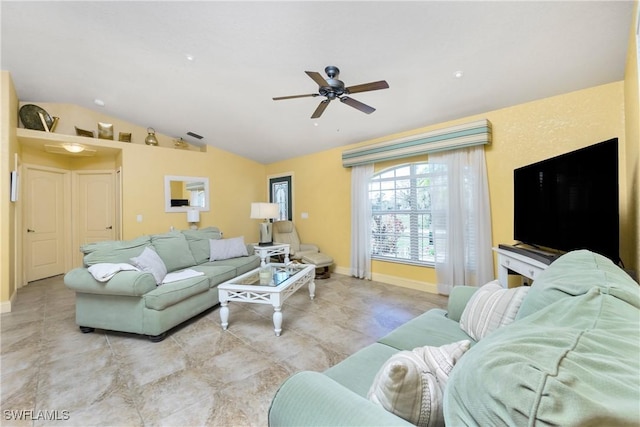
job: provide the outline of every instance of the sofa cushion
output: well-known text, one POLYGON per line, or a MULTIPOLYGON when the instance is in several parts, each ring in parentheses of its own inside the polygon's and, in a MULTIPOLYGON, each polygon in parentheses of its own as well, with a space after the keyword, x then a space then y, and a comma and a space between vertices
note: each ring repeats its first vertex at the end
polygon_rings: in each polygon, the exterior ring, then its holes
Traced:
POLYGON ((157 284, 160 285, 167 273, 167 269, 163 261, 153 248, 149 247, 145 247, 143 251, 139 256, 131 258, 130 261, 133 265, 141 270, 152 274, 157 284))
POLYGON ((214 287, 225 281, 232 279, 237 276, 235 267, 231 266, 219 265, 217 266, 206 264, 195 266, 190 269, 200 272, 203 272, 209 281, 210 287, 214 287))
POLYGON ((637 334, 640 329, 640 314, 637 307, 604 291, 597 286, 583 294, 569 298, 562 298, 515 322, 496 331, 476 344, 458 364, 453 371, 446 390, 444 400, 445 418, 450 425, 635 425, 640 421, 640 359, 640 341, 637 334))
POLYGON ((194 230, 183 230, 181 231, 188 243, 196 263, 197 264, 201 264, 208 261, 210 257, 210 246, 209 239, 222 239, 222 234, 217 227, 207 227, 194 230))
POLYGON ((183 233, 177 231, 167 233, 154 235, 151 236, 151 243, 158 254, 164 262, 167 268, 167 272, 179 270, 196 265, 196 262, 192 254, 188 243, 183 233))
POLYGON ((598 287, 606 292, 616 296, 640 308, 640 297, 637 292, 637 285, 632 278, 607 258, 598 254, 584 250, 570 252, 560 257, 539 275, 532 285, 531 290, 524 300, 516 318, 520 319, 533 313, 561 299, 584 294, 594 287, 598 287))
POLYGON ((218 260, 225 260, 244 256, 248 256, 247 248, 244 242, 244 237, 234 237, 236 238, 222 239, 212 239, 209 241, 210 245, 210 254, 209 261, 212 262, 218 260))
POLYGON ((163 278, 162 284, 170 283, 194 277, 205 276, 203 272, 196 271, 192 269, 185 269, 169 273, 163 278))
POLYGON ((293 375, 279 387, 271 403, 269 414, 268 425, 273 426, 341 426, 360 427, 383 426, 411 426, 411 424, 386 411, 381 407, 374 404, 365 398, 338 384, 332 379, 321 373, 312 371, 303 371, 293 375))
POLYGON ((462 314, 467 304, 473 295, 479 288, 475 286, 469 286, 462 285, 458 286, 454 286, 451 290, 448 300, 447 307, 447 317, 452 320, 459 322, 462 314))
POLYGON ((135 239, 119 241, 102 241, 85 244, 80 247, 81 252, 85 254, 83 260, 85 266, 89 266, 100 263, 128 263, 131 257, 135 257, 141 254, 145 247, 150 245, 150 236, 143 236, 135 239))
POLYGON ((500 327, 504 326, 513 322, 524 298, 528 292, 530 288, 522 286, 517 288, 507 289, 503 288, 497 281, 492 281, 482 286, 474 293, 463 311, 460 321, 460 328, 466 332, 474 340, 478 341, 500 327))
MULTIPOLYGON (((417 347, 429 345, 430 346, 441 346, 452 342, 471 339, 460 327, 458 322, 452 320, 447 317, 447 312, 441 309, 432 309, 405 323, 377 341, 400 350, 410 350, 417 347)), ((475 343, 471 341, 471 346, 475 343)))
POLYGON ((191 278, 165 284, 162 285, 144 295, 145 306, 150 309, 159 311, 176 304, 192 296, 208 291, 209 287, 209 281, 205 276, 191 278))
POLYGON ((250 271, 260 266, 260 257, 256 255, 250 255, 246 256, 210 262, 201 265, 206 266, 219 266, 232 267, 236 270, 235 275, 240 275, 250 271))
POLYGON ((393 355, 381 368, 375 378, 368 394, 369 399, 395 414, 417 426, 444 426, 444 420, 442 410, 442 396, 450 373, 454 365, 470 347, 470 340, 466 340, 437 347, 429 346, 416 348, 411 351, 402 351, 393 355))
POLYGON ((324 374, 331 378, 338 383, 366 399, 367 395, 373 381, 380 369, 392 355, 396 354, 400 350, 378 343, 373 343, 351 355, 339 363, 324 371, 324 374))

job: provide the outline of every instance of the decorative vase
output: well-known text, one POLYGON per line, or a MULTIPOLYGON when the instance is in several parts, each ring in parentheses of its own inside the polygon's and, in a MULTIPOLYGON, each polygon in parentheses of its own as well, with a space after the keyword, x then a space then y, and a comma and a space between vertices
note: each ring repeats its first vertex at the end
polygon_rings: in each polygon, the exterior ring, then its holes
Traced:
POLYGON ((155 131, 152 127, 148 128, 147 129, 148 134, 145 139, 145 144, 148 145, 158 146, 158 141, 155 135, 155 131))

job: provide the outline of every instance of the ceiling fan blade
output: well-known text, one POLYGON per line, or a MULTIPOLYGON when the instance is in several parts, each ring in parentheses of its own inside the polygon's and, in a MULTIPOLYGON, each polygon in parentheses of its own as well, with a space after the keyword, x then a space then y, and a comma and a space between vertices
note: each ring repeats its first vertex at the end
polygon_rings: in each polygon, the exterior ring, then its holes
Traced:
POLYGON ((369 106, 363 103, 351 98, 344 96, 340 98, 340 101, 367 114, 370 114, 375 111, 375 108, 369 106))
POLYGON ((350 94, 355 93, 368 91, 384 89, 389 88, 389 85, 385 80, 363 84, 352 86, 345 88, 345 92, 350 94))
POLYGON ((328 86, 328 85, 327 81, 323 78, 321 74, 317 72, 308 71, 304 71, 308 76, 314 80, 319 87, 328 86))
POLYGON ((314 112, 311 117, 312 119, 319 118, 322 114, 328 105, 330 101, 326 99, 320 102, 320 103, 314 112))
POLYGON ((307 97, 315 97, 320 95, 316 93, 312 93, 314 94, 309 94, 299 95, 287 96, 277 97, 271 98, 274 100, 281 100, 298 98, 307 97))

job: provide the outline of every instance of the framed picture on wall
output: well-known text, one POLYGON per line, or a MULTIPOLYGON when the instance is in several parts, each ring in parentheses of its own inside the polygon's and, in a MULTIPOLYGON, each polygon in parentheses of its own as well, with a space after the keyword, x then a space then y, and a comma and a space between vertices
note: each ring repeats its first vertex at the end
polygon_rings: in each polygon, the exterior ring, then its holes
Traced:
POLYGON ((11 187, 10 192, 10 201, 15 203, 18 199, 18 174, 15 170, 11 172, 10 181, 12 182, 10 183, 11 187))

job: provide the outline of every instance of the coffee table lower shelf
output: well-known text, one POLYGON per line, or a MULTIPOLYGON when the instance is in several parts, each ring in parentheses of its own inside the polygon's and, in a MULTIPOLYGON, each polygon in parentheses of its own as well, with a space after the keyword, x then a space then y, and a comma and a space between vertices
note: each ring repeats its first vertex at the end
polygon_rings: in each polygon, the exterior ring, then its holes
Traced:
MULTIPOLYGON (((298 270, 286 280, 276 286, 245 284, 241 282, 258 274, 260 269, 256 269, 223 283, 218 286, 219 293, 221 326, 226 331, 229 324, 229 310, 228 303, 233 301, 257 304, 270 304, 274 307, 273 319, 275 336, 280 336, 283 322, 282 307, 285 300, 301 287, 308 283, 310 299, 313 300, 315 296, 315 265, 309 264, 299 264, 293 267, 298 270)), ((274 264, 269 265, 276 268, 283 268, 284 264, 274 264)))

